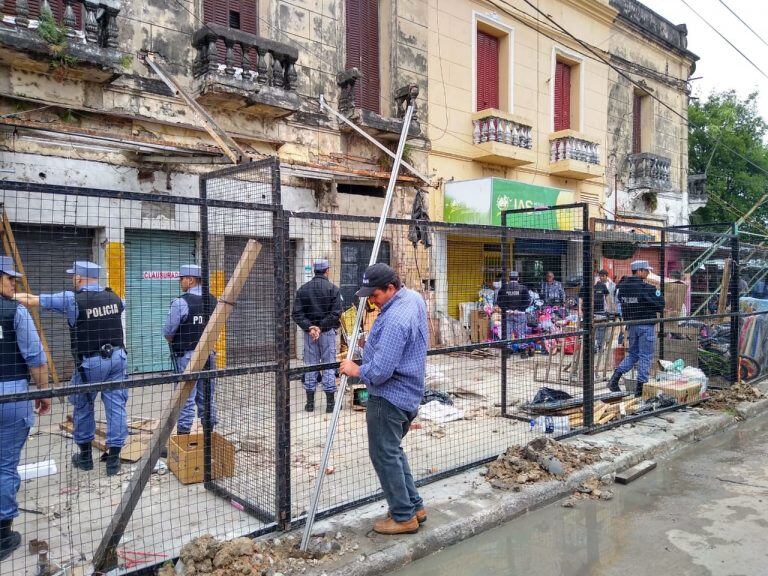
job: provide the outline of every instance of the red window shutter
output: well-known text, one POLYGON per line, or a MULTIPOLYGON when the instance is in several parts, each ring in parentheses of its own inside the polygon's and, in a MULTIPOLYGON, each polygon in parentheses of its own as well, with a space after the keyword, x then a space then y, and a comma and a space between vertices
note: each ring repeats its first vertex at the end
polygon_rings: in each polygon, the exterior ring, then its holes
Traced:
POLYGON ((357 105, 367 110, 379 113, 380 107, 379 33, 378 0, 346 0, 346 69, 357 68, 364 75, 355 85, 355 98, 357 105))
POLYGON ((640 153, 642 148, 641 143, 641 127, 642 123, 641 112, 642 99, 640 95, 634 93, 633 100, 633 126, 632 149, 632 153, 640 153))
POLYGON ((240 4, 241 24, 241 30, 248 33, 254 34, 258 34, 258 4, 257 0, 241 0, 240 4))
POLYGON ((571 67, 565 63, 557 61, 556 64, 554 94, 554 131, 559 131, 571 128, 570 121, 571 67))
POLYGON ((477 33, 476 52, 477 66, 476 89, 477 111, 492 108, 499 108, 499 43, 498 38, 478 30, 477 33))

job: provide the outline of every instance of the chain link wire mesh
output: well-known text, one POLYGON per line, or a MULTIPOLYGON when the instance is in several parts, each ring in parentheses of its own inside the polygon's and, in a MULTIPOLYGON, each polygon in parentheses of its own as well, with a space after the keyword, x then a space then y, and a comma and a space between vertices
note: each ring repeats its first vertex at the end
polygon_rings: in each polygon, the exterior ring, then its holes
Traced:
MULTIPOLYGON (((45 541, 49 561, 62 568, 89 564, 181 377, 177 373, 189 359, 190 341, 172 343, 181 327, 196 335, 195 316, 207 322, 232 275, 250 239, 259 242, 260 252, 232 310, 208 363, 190 376, 197 384, 193 397, 129 519, 117 550, 120 571, 130 572, 176 558, 182 545, 205 532, 224 539, 302 524, 317 473, 327 474, 319 508, 321 517, 382 497, 369 457, 365 407, 368 390, 357 380, 349 383, 328 469, 318 470, 330 419, 327 407, 338 392, 337 362, 353 347, 355 358, 365 358, 365 341, 381 312, 373 306, 366 307, 360 341, 352 342, 357 291, 371 254, 378 219, 361 216, 283 211, 278 162, 268 160, 206 174, 198 190, 135 193, 12 183, 1 184, 3 251, 23 273, 15 292, 44 295, 22 320, 44 338, 52 388, 40 389, 14 374, 3 372, 0 404, 3 495, 0 519, 12 519, 23 545, 2 563, 3 573, 27 573, 38 565, 29 543, 45 541), (71 354, 70 327, 76 320, 73 295, 84 283, 111 289, 125 307, 120 316, 124 342, 111 356, 71 354), (77 261, 99 264, 98 277, 75 286, 68 271, 77 261), (93 470, 77 469, 72 459, 93 433, 93 470), (120 473, 108 476, 102 452, 122 444, 120 473), (51 399, 51 414, 33 416, 34 400, 51 399), (196 284, 181 273, 188 264, 200 266, 196 284), (184 291, 200 298, 178 302, 184 291), (16 469, 23 475, 16 494, 16 469), (90 363, 83 380, 80 366, 90 363)), ((711 388, 765 374, 765 265, 768 243, 763 238, 735 236, 731 229, 665 228, 587 218, 583 205, 501 210, 501 226, 389 219, 377 260, 391 265, 406 288, 419 294, 427 309, 428 351, 422 405, 403 442, 414 478, 419 486, 493 459, 508 448, 545 434, 562 436, 643 416, 632 403, 636 370, 623 376, 620 394, 608 389, 615 369, 628 353, 631 321, 621 319, 615 290, 634 260, 647 260, 655 275, 648 279, 665 297, 664 317, 649 319, 655 339, 649 370, 656 381, 664 372, 659 359, 702 370, 711 388)), ((3 291, 10 309, 3 325, 32 336, 14 325, 16 307, 3 291)), ((18 347, 27 365, 39 363, 26 345, 18 347)), ((9 370, 20 362, 15 353, 0 368, 9 370)), ((675 407, 696 402, 698 398, 680 397, 675 407)))

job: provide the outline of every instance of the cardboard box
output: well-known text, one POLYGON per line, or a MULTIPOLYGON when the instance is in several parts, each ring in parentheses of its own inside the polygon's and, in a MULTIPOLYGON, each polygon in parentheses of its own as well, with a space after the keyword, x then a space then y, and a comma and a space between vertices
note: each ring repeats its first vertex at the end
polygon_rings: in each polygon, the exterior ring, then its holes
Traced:
MULTIPOLYGON (((204 457, 203 432, 184 435, 174 435, 170 437, 168 455, 168 464, 170 469, 183 484, 199 483, 204 481, 204 457)), ((233 444, 214 431, 211 435, 212 445, 211 449, 212 479, 234 476, 235 450, 233 444)))
POLYGON ((472 310, 470 316, 470 338, 471 342, 476 343, 484 342, 488 339, 489 319, 483 310, 472 310))
POLYGON ((673 337, 664 340, 664 359, 671 361, 681 359, 685 362, 686 366, 698 367, 699 329, 694 327, 680 327, 676 326, 671 330, 665 331, 673 337))
POLYGON ((686 403, 695 401, 700 399, 701 383, 692 383, 685 380, 663 382, 651 380, 644 384, 642 398, 647 399, 657 396, 658 391, 675 398, 680 403, 686 403))

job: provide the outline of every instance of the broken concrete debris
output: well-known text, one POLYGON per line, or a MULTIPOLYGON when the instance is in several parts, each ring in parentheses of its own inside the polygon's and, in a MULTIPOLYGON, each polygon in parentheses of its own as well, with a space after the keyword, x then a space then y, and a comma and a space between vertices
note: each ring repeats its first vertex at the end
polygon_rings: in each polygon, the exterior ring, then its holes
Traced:
POLYGON ((705 405, 706 408, 711 409, 729 412, 735 412, 737 405, 743 402, 755 402, 764 396, 762 392, 757 388, 745 382, 739 382, 727 388, 713 393, 705 405))
POLYGON ((518 491, 526 484, 563 477, 575 471, 592 464, 600 459, 600 449, 580 447, 558 442, 546 437, 541 437, 533 440, 526 445, 509 447, 499 458, 488 466, 485 478, 495 488, 518 491))
POLYGON ((220 541, 210 535, 205 535, 193 540, 182 547, 178 564, 175 570, 166 568, 168 576, 172 574, 182 574, 188 576, 208 575, 217 576, 239 576, 243 575, 266 576, 288 575, 301 573, 310 568, 355 550, 344 538, 341 532, 313 536, 307 553, 299 550, 300 535, 296 534, 270 540, 254 540, 244 537, 225 542, 220 541))
POLYGON ((609 500, 613 498, 613 492, 603 487, 610 484, 610 480, 605 482, 596 476, 591 476, 583 482, 574 490, 573 494, 564 500, 561 504, 562 507, 568 508, 572 508, 581 500, 591 499, 592 500, 609 500))

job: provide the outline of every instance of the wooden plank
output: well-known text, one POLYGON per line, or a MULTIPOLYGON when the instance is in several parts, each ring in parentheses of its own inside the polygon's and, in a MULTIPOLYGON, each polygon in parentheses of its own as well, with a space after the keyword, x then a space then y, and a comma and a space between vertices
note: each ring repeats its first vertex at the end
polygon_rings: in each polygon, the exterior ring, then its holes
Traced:
POLYGON ((731 276, 732 260, 729 258, 724 261, 723 275, 721 283, 718 303, 717 314, 725 314, 727 307, 727 302, 731 276))
MULTIPOLYGON (((168 442, 181 410, 188 398, 196 383, 196 379, 185 382, 177 387, 159 419, 161 423, 145 451, 114 515, 94 555, 93 564, 97 570, 105 572, 117 566, 117 546, 123 535, 134 509, 140 498, 143 490, 150 478, 155 464, 160 455, 162 449, 168 442)), ((202 370, 218 339, 261 250, 261 244, 251 238, 247 243, 238 263, 212 314, 185 370, 185 374, 202 370)))
POLYGON ((638 478, 656 468, 656 465, 655 461, 646 460, 622 472, 618 473, 615 478, 615 482, 622 484, 628 484, 638 478))

